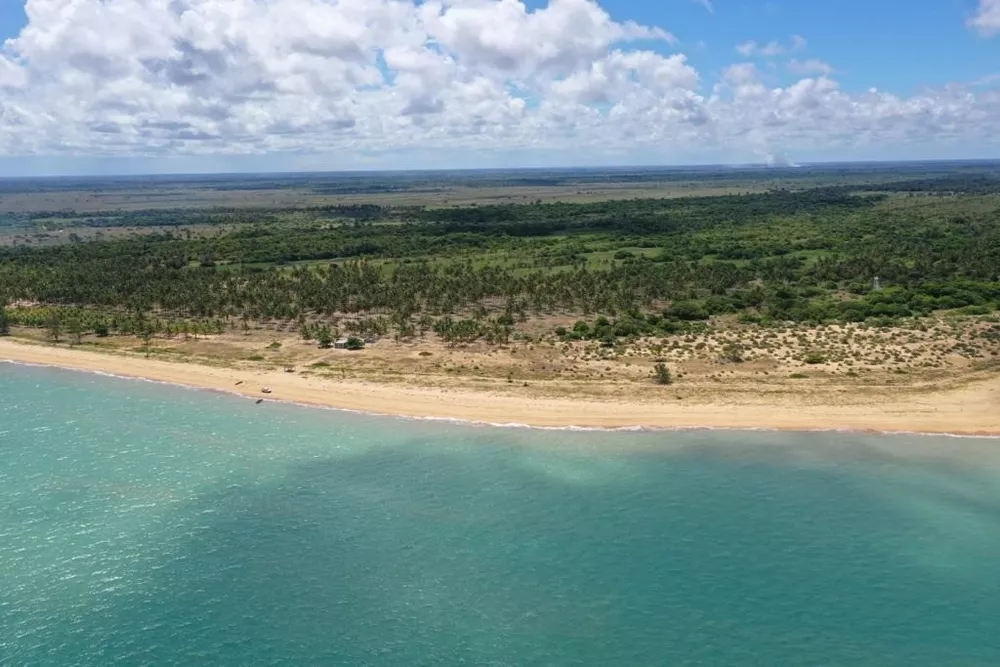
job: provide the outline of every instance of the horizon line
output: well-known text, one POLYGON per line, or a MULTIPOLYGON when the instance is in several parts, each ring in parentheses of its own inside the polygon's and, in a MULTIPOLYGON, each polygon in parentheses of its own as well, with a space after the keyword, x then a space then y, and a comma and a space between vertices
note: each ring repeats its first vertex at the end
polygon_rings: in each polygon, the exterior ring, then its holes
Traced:
POLYGON ((15 176, 0 176, 0 181, 19 181, 73 179, 102 180, 151 178, 156 179, 183 178, 247 177, 345 176, 379 174, 390 175, 415 174, 537 172, 656 170, 682 171, 687 170, 731 170, 754 169, 781 171, 795 171, 803 168, 847 166, 881 166, 981 164, 1000 164, 1000 157, 992 158, 950 158, 899 160, 849 160, 786 162, 779 164, 770 164, 765 162, 727 163, 654 164, 494 167, 426 167, 402 169, 378 169, 286 171, 235 171, 114 173, 21 175, 15 176))

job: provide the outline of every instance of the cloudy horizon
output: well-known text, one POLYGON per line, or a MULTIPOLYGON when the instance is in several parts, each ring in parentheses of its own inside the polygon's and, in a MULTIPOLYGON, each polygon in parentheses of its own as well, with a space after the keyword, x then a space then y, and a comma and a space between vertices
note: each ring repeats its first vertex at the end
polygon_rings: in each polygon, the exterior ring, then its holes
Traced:
MULTIPOLYGON (((527 3, 512 0, 26 0, 23 24, 10 27, 0 55, 0 175, 344 170, 709 164, 993 158, 1000 140, 1000 77, 989 57, 1000 52, 1000 0, 969 0, 967 14, 950 7, 952 22, 939 29, 949 43, 974 55, 949 70, 920 63, 875 63, 865 72, 867 36, 859 35, 850 50, 842 50, 821 17, 780 17, 778 4, 761 4, 771 35, 736 14, 737 6, 719 1, 672 0, 654 16, 637 1, 633 17, 609 0, 551 0, 527 3), (892 86, 912 78, 924 71, 931 81, 892 86)), ((940 16, 936 12, 911 34, 920 41, 940 16)))

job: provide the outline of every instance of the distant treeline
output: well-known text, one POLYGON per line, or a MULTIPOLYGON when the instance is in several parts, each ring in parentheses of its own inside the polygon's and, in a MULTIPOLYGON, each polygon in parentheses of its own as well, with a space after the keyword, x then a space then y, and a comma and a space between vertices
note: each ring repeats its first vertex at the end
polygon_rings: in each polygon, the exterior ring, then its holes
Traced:
POLYGON ((328 218, 373 221, 416 217, 421 209, 404 207, 389 207, 372 204, 345 204, 290 208, 217 207, 206 209, 147 209, 124 211, 84 212, 59 210, 11 213, 0 213, 0 226, 28 226, 54 220, 69 226, 86 227, 163 227, 268 224, 280 222, 290 215, 303 215, 316 219, 328 218))

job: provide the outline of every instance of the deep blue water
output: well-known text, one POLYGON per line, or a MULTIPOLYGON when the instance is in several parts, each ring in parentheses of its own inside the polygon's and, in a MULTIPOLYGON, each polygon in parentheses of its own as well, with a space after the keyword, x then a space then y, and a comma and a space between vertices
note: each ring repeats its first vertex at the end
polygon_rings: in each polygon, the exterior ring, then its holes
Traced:
POLYGON ((1000 441, 924 437, 716 432, 602 433, 504 429, 366 416, 267 403, 161 385, 0 363, 0 665, 210 664, 441 665, 1000 665, 1000 441))

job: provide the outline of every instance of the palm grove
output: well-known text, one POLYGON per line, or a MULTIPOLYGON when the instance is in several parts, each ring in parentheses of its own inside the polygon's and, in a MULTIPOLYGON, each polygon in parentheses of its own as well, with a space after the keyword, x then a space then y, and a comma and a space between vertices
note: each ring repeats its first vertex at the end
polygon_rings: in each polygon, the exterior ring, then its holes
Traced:
POLYGON ((1000 203, 998 182, 942 179, 880 186, 878 194, 849 186, 695 198, 612 201, 593 204, 537 204, 464 207, 434 210, 369 206, 298 210, 293 218, 274 211, 143 211, 127 216, 81 218, 77 224, 126 224, 150 229, 137 237, 39 247, 0 247, 0 334, 12 325, 45 328, 54 340, 79 341, 82 335, 198 335, 244 329, 266 320, 296 326, 311 340, 324 331, 416 338, 432 334, 451 342, 507 342, 517 333, 518 323, 548 313, 574 314, 580 321, 553 333, 564 338, 598 338, 612 344, 621 337, 666 336, 704 325, 715 316, 733 314, 746 324, 766 325, 783 322, 876 322, 884 325, 944 309, 982 315, 1000 308, 1000 203), (216 232, 191 235, 193 224, 216 232))

